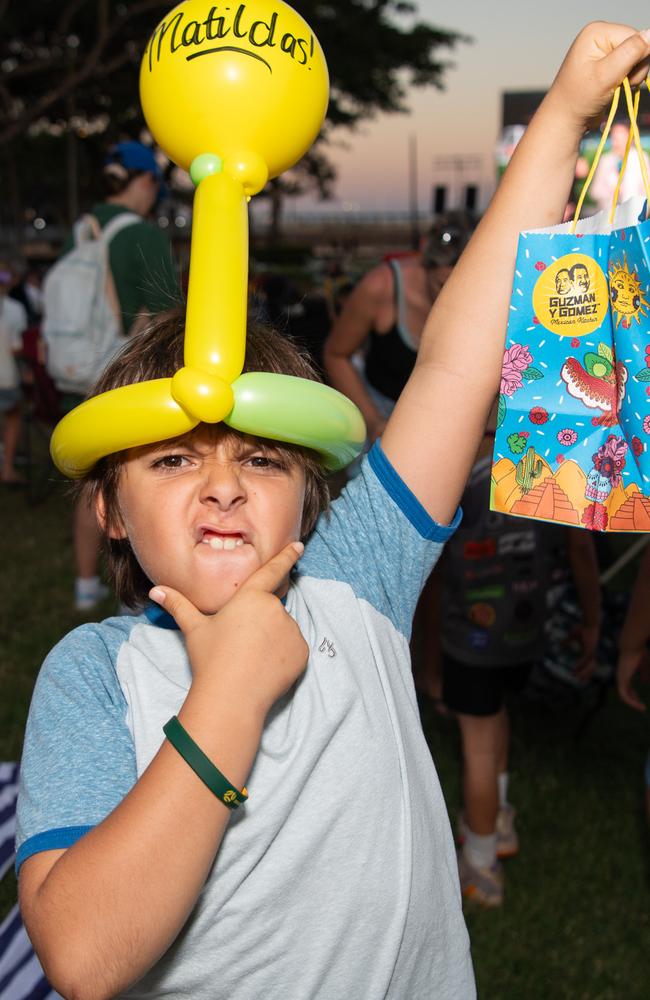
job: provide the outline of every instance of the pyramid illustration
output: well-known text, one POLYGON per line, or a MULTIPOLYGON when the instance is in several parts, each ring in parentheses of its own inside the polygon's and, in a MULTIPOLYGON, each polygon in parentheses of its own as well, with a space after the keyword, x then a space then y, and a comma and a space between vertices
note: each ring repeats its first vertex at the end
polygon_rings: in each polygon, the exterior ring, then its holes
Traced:
POLYGON ((567 495, 557 483, 553 477, 549 477, 515 502, 511 509, 511 513, 574 525, 580 524, 578 511, 572 505, 567 495))
POLYGON ((650 499, 638 491, 631 496, 618 510, 614 516, 610 518, 609 526, 611 530, 624 531, 650 531, 650 499))

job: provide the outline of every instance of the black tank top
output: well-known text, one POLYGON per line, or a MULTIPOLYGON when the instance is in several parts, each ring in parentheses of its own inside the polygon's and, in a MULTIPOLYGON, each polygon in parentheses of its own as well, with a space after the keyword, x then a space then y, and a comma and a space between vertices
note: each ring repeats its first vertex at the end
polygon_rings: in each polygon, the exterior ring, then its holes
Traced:
POLYGON ((409 378, 417 358, 417 346, 406 325, 405 318, 405 301, 400 270, 397 261, 391 260, 389 264, 394 277, 395 299, 397 321, 387 333, 380 334, 373 330, 369 337, 369 347, 365 361, 365 376, 370 385, 388 398, 396 401, 409 378))

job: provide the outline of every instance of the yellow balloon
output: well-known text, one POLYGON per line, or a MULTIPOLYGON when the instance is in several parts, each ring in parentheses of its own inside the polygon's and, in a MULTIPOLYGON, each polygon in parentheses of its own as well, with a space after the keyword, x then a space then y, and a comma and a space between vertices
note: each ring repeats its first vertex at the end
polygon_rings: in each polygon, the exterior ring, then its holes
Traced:
POLYGON ((327 468, 340 468, 361 450, 365 432, 361 414, 349 400, 319 383, 270 373, 249 373, 243 376, 246 341, 248 250, 247 200, 271 178, 294 164, 308 149, 320 129, 328 100, 328 74, 322 50, 305 21, 282 0, 254 0, 223 8, 206 0, 186 0, 162 20, 149 42, 141 67, 141 100, 148 124, 157 142, 174 161, 189 170, 196 187, 183 366, 173 377, 123 386, 89 399, 64 417, 54 431, 50 450, 57 468, 72 478, 83 476, 99 459, 116 452, 173 438, 191 431, 200 422, 225 422, 240 432, 301 444, 318 452, 327 468))
POLYGON ((145 118, 157 142, 174 161, 188 170, 195 157, 211 152, 238 166, 248 196, 263 188, 266 178, 258 163, 260 159, 271 178, 292 166, 308 149, 319 132, 327 108, 329 87, 327 67, 322 49, 305 20, 282 0, 266 0, 218 5, 208 0, 185 0, 164 17, 154 31, 143 57, 140 76, 140 95, 145 118))

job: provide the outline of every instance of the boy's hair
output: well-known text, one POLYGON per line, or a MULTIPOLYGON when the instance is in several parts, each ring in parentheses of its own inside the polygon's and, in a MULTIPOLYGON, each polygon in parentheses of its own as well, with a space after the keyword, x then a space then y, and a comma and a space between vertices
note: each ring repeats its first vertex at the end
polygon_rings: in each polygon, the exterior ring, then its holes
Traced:
MULTIPOLYGON (((143 332, 133 337, 107 367, 90 392, 89 397, 129 384, 171 377, 183 366, 185 309, 174 309, 162 314, 152 321, 143 332)), ((248 324, 244 371, 260 371, 291 375, 316 381, 320 380, 311 363, 287 338, 255 322, 248 324)), ((306 483, 301 534, 304 538, 312 531, 319 514, 329 506, 329 491, 323 470, 316 455, 308 449, 266 439, 259 439, 261 443, 270 446, 284 457, 288 465, 300 465, 304 471, 306 483)), ((109 568, 118 597, 126 606, 134 607, 145 602, 152 584, 141 568, 127 539, 107 538, 105 538, 109 568)), ((107 530, 120 524, 118 488, 126 453, 120 452, 100 460, 81 481, 80 489, 92 504, 100 494, 104 502, 107 530)), ((234 437, 244 437, 236 431, 228 429, 234 437)))

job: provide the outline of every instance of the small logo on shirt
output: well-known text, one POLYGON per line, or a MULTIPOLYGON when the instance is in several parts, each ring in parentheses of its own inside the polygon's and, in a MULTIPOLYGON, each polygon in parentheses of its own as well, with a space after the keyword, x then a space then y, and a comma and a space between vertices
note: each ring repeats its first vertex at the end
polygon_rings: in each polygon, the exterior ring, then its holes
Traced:
POLYGON ((337 654, 334 645, 333 641, 331 641, 325 636, 318 648, 318 652, 324 653, 330 658, 334 658, 337 654))

